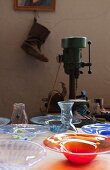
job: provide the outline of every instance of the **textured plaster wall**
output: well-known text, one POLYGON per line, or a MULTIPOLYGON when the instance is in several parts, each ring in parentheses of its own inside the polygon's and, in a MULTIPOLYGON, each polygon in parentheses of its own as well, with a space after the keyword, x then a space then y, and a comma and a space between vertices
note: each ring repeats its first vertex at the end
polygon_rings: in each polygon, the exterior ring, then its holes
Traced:
MULTIPOLYGON (((108 0, 56 0, 56 8, 55 12, 38 12, 38 22, 42 24, 48 28, 51 32, 51 33, 45 43, 42 47, 42 52, 48 57, 49 61, 48 63, 44 63, 37 60, 26 54, 20 47, 27 35, 31 27, 35 13, 32 11, 15 11, 13 7, 13 0, 0 0, 0 116, 10 117, 12 110, 13 103, 18 102, 22 102, 26 104, 26 111, 29 117, 34 116, 40 113, 40 107, 42 103, 42 98, 47 97, 48 93, 52 88, 58 68, 58 64, 56 61, 56 57, 58 54, 62 54, 63 49, 61 47, 61 38, 69 36, 85 36, 92 41, 92 45, 91 54, 93 66, 92 67, 93 75, 88 75, 87 73, 88 69, 83 69, 84 74, 80 76, 78 83, 78 95, 82 89, 86 89, 90 99, 97 97, 103 97, 105 106, 110 108, 110 1, 108 0)), ((65 82, 68 90, 68 76, 64 72, 63 66, 62 64, 59 74, 56 86, 56 89, 61 90, 59 82, 61 81, 65 82)), ((83 61, 88 61, 88 50, 86 47, 83 51, 83 61)))

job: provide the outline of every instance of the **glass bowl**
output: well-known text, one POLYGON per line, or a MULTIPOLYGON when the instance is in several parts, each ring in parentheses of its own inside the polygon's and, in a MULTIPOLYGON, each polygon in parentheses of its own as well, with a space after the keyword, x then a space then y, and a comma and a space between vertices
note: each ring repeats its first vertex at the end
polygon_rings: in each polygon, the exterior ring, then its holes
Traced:
POLYGON ((28 141, 14 140, 7 140, 3 139, 1 140, 0 141, 0 169, 7 170, 23 170, 27 169, 43 159, 46 155, 46 152, 44 148, 40 145, 39 144, 28 141))
POLYGON ((97 124, 91 124, 82 126, 82 130, 86 133, 92 134, 96 134, 108 136, 110 137, 110 124, 106 123, 105 124, 99 123, 95 123, 97 124))
POLYGON ((65 132, 69 129, 69 125, 68 127, 63 124, 62 123, 60 120, 53 120, 55 119, 46 121, 46 124, 49 130, 54 133, 61 133, 65 132))
MULTIPOLYGON (((52 120, 56 120, 57 121, 61 120, 61 115, 60 114, 54 115, 49 114, 45 116, 41 116, 33 117, 30 119, 31 122, 37 124, 42 125, 46 125, 46 121, 52 120)), ((77 124, 81 123, 81 119, 77 117, 78 116, 74 114, 73 119, 72 125, 73 124, 77 124)))
POLYGON ((39 116, 33 117, 29 120, 33 123, 42 125, 46 125, 46 121, 54 119, 55 120, 60 120, 61 118, 61 116, 57 114, 58 115, 53 115, 49 114, 44 116, 39 116))
POLYGON ((2 117, 0 117, 0 127, 1 127, 8 124, 10 121, 10 119, 2 117))
POLYGON ((40 125, 28 124, 10 124, 12 125, 7 125, 0 128, 0 133, 3 134, 7 134, 11 135, 14 139, 26 140, 30 140, 34 138, 35 137, 37 137, 35 136, 39 134, 46 133, 48 130, 49 129, 45 126, 40 125))
POLYGON ((63 133, 61 134, 57 134, 53 136, 46 138, 43 142, 46 147, 54 151, 56 151, 60 153, 63 153, 66 158, 71 162, 75 164, 86 164, 91 162, 98 154, 110 152, 110 138, 105 136, 93 134, 83 134, 67 133, 63 133))

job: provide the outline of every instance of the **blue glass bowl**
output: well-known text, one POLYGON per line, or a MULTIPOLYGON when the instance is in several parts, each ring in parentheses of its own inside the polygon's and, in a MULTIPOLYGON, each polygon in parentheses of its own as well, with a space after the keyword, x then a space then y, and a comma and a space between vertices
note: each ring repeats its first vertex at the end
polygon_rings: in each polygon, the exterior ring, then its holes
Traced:
POLYGON ((61 133, 66 132, 69 128, 71 126, 67 126, 63 124, 62 123, 60 120, 53 120, 55 119, 46 121, 46 124, 49 130, 54 133, 61 133))
POLYGON ((106 123, 105 124, 97 123, 95 124, 91 124, 82 126, 82 128, 81 128, 85 133, 94 134, 98 134, 108 136, 110 137, 110 124, 106 123))

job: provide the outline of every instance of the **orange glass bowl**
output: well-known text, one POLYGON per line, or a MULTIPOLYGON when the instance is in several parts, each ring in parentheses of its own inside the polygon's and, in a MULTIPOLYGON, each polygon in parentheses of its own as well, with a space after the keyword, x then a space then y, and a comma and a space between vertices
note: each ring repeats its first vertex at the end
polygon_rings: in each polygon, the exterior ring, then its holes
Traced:
POLYGON ((92 134, 79 134, 67 133, 63 133, 61 134, 57 134, 53 136, 46 138, 43 142, 45 146, 54 151, 56 151, 64 154, 67 159, 71 162, 77 164, 85 164, 90 162, 99 154, 103 153, 110 152, 110 138, 105 136, 98 135, 92 134))

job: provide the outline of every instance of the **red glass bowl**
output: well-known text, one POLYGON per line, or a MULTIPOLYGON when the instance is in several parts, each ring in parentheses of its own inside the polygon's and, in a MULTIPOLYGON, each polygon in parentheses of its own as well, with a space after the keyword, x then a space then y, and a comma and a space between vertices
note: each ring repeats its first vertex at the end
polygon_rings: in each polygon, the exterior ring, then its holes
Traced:
POLYGON ((99 154, 103 153, 110 152, 110 138, 105 136, 93 134, 83 134, 64 133, 60 134, 57 134, 53 136, 46 138, 43 142, 46 147, 54 151, 56 151, 60 153, 63 153, 68 160, 73 163, 78 164, 85 164, 90 162, 99 154))

